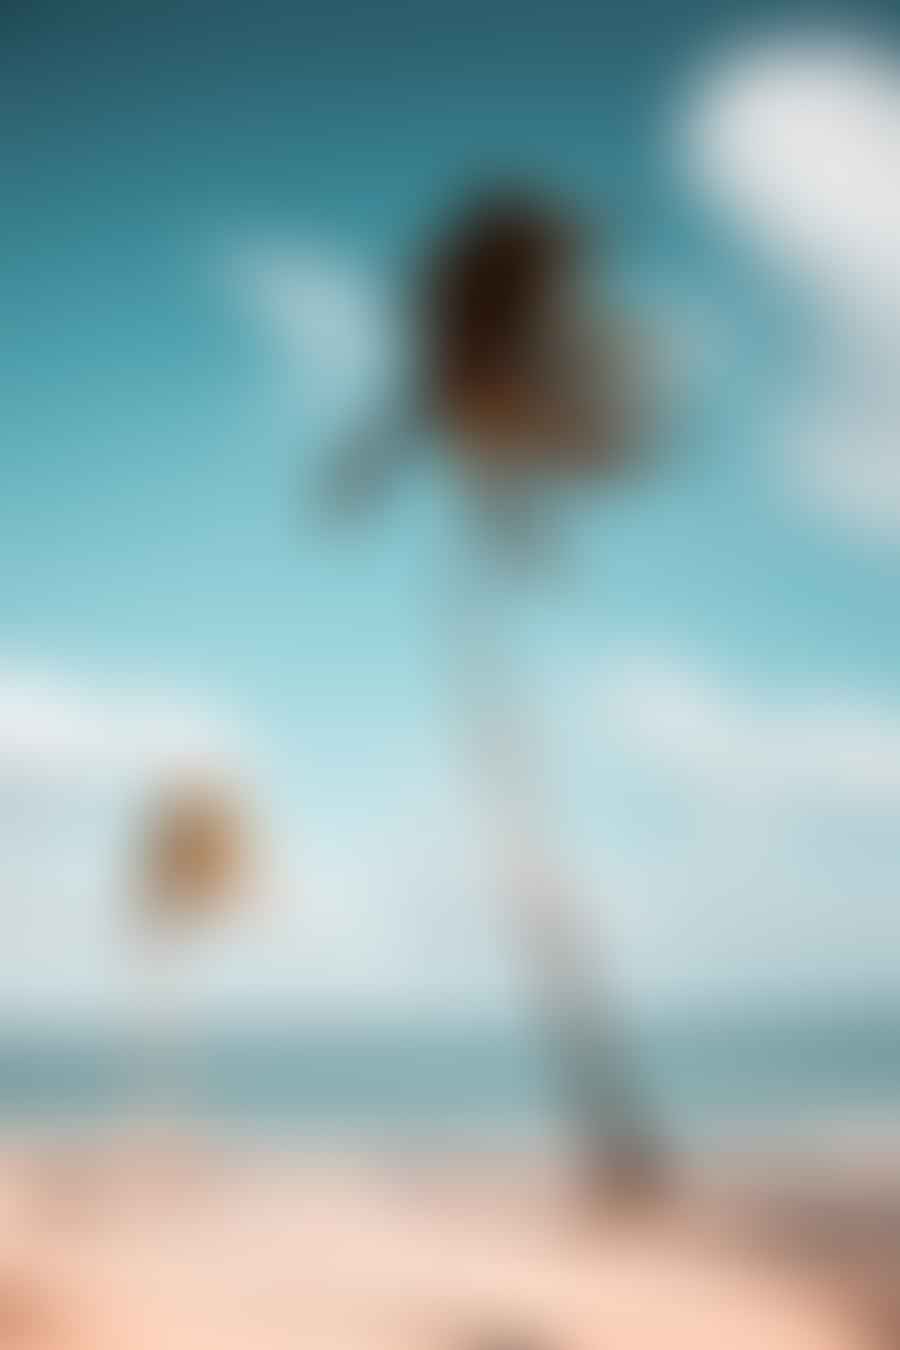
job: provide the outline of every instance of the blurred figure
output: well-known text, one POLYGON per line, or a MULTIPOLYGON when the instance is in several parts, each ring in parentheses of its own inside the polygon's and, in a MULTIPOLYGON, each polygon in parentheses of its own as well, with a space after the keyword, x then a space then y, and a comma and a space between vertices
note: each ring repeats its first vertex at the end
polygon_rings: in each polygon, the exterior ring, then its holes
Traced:
MULTIPOLYGON (((536 195, 494 193, 469 208, 428 253, 419 292, 420 353, 416 411, 422 428, 447 433, 448 447, 470 469, 473 539, 462 573, 453 640, 477 786, 490 832, 501 845, 496 890, 514 917, 515 937, 535 983, 549 1060, 575 1137, 581 1197, 591 1212, 597 1203, 632 1203, 658 1195, 663 1176, 660 1149, 645 1122, 629 1055, 599 982, 584 968, 559 867, 546 846, 547 815, 539 796, 543 773, 530 725, 519 715, 512 671, 498 635, 502 628, 496 566, 504 555, 539 557, 544 487, 553 476, 607 474, 635 460, 642 422, 638 414, 637 365, 629 366, 619 326, 589 287, 587 232, 573 214, 536 195)), ((409 442, 402 437, 355 449, 337 465, 334 495, 342 506, 359 504, 375 496, 409 442)))

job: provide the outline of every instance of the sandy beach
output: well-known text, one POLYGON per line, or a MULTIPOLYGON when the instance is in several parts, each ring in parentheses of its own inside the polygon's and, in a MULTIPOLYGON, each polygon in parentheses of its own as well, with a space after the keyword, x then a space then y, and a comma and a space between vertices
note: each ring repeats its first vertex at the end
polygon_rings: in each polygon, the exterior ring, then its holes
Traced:
POLYGON ((0 1168, 0 1346, 26 1350, 279 1350, 303 1345, 328 1350, 544 1346, 575 1350, 715 1347, 720 1350, 862 1350, 895 1344, 841 1266, 787 1259, 770 1242, 749 1242, 750 1195, 762 1196, 758 1179, 743 1189, 717 1184, 652 1214, 587 1222, 575 1213, 565 1185, 554 1171, 497 1160, 411 1167, 286 1154, 272 1149, 212 1151, 158 1149, 134 1140, 112 1146, 8 1144, 0 1168))

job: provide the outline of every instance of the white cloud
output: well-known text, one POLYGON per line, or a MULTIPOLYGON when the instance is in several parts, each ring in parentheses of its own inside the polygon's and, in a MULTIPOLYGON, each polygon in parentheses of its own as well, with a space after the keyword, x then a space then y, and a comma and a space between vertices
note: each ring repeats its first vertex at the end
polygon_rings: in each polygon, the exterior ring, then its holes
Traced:
POLYGON ((286 361, 289 377, 301 384, 306 402, 327 416, 338 406, 355 405, 382 392, 395 377, 401 349, 395 311, 374 273, 333 249, 312 243, 257 240, 246 243, 233 258, 232 271, 242 304, 267 327, 286 361))
POLYGON ((754 51, 738 51, 700 83, 689 106, 685 126, 693 170, 707 191, 738 212, 771 246, 789 254, 801 269, 815 273, 823 287, 843 291, 842 300, 872 310, 898 299, 900 268, 897 233, 900 226, 900 187, 896 167, 900 138, 900 67, 891 52, 837 39, 796 39, 787 43, 770 43, 754 51))
POLYGON ((170 691, 101 686, 57 671, 30 669, 11 663, 0 665, 0 913, 0 1006, 5 1016, 108 1016, 133 1002, 135 973, 126 931, 131 896, 126 858, 134 805, 174 775, 216 773, 245 784, 254 767, 246 730, 206 697, 193 698, 170 691))
POLYGON ((634 666, 603 697, 604 720, 627 747, 697 787, 721 794, 766 800, 857 807, 900 807, 900 704, 866 702, 841 691, 801 691, 792 698, 775 700, 754 696, 671 663, 650 662, 634 666))
POLYGON ((783 420, 783 483, 824 509, 871 532, 894 538, 900 518, 900 125, 900 60, 894 50, 844 38, 806 37, 738 50, 696 79, 676 120, 678 163, 706 200, 730 213, 760 251, 806 286, 823 320, 827 362, 800 410, 783 420))
POLYGON ((87 782, 118 779, 130 773, 159 774, 219 764, 237 763, 241 750, 238 730, 234 721, 210 709, 208 702, 154 692, 102 689, 52 673, 0 666, 0 768, 7 780, 18 774, 30 780, 87 782))
MULTIPOLYGON (((368 801, 351 810, 308 802, 300 820, 286 802, 258 798, 264 835, 259 884, 243 919, 188 945, 172 966, 180 1005, 193 1018, 231 1023, 240 1018, 366 1019, 423 1013, 442 1016, 495 1004, 504 974, 489 916, 481 914, 472 895, 476 884, 455 802, 419 793, 393 810, 368 801)), ((5 1016, 108 1019, 134 1011, 142 977, 126 934, 130 895, 127 850, 135 802, 173 772, 213 770, 253 774, 252 789, 264 791, 245 731, 205 699, 98 687, 66 675, 0 667, 0 1011, 5 1016)))
POLYGON ((594 690, 594 717, 607 754, 613 746, 630 771, 621 778, 633 835, 607 837, 594 821, 597 888, 616 940, 616 963, 639 998, 651 1004, 754 1002, 761 997, 865 997, 895 986, 900 920, 896 897, 900 863, 900 700, 854 697, 844 688, 765 689, 728 680, 669 651, 623 653, 616 673, 594 690))

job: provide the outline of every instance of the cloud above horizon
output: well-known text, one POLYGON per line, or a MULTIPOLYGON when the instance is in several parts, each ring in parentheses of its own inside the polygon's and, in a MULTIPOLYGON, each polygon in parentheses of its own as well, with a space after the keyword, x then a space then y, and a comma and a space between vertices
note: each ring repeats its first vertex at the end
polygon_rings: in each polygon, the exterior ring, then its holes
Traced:
POLYGON ((623 808, 635 830, 627 842, 591 823, 597 846, 596 874, 606 896, 626 977, 648 1002, 710 1002, 759 997, 877 996, 893 988, 900 923, 895 894, 900 860, 900 702, 889 697, 851 697, 844 688, 768 686, 715 674, 702 661, 668 650, 623 651, 610 674, 593 687, 593 718, 607 758, 615 754, 623 808))
POLYGON ((261 231, 232 250, 228 266, 229 285, 241 308, 261 326, 290 380, 299 387, 308 410, 328 421, 382 396, 397 376, 402 347, 397 312, 376 270, 334 246, 300 237, 273 238, 261 231))
POLYGON ((720 680, 694 667, 664 658, 626 664, 618 677, 602 694, 604 721, 631 751, 652 761, 660 770, 702 789, 738 798, 859 808, 890 807, 900 812, 900 701, 855 698, 842 688, 804 688, 766 696, 720 680))
POLYGON ((7 783, 17 778, 49 785, 66 782, 99 783, 117 781, 128 775, 158 776, 180 771, 199 771, 236 764, 243 752, 237 721, 211 706, 210 700, 157 689, 152 691, 123 687, 106 688, 50 670, 31 669, 0 664, 0 772, 7 783))
POLYGON ((799 282, 815 311, 824 361, 793 406, 779 413, 777 478, 789 494, 881 541, 895 540, 900 519, 900 161, 900 57, 886 45, 825 34, 767 41, 732 53, 695 77, 676 118, 675 153, 679 169, 708 205, 728 216, 759 254, 799 282))
POLYGON ((4 937, 0 947, 0 1006, 5 1017, 110 1016, 135 1007, 136 977, 127 919, 134 898, 129 870, 134 811, 174 777, 210 774, 243 783, 253 766, 246 728, 207 696, 191 697, 180 691, 101 684, 52 667, 37 668, 7 661, 0 666, 0 849, 3 859, 0 899, 4 937))

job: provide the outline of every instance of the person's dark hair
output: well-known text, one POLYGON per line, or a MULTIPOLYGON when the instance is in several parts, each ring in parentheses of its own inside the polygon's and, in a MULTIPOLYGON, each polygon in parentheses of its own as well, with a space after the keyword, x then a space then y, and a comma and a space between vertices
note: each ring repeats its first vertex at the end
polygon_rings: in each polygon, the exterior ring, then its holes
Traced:
POLYGON ((550 284, 570 267, 582 240, 579 225, 546 202, 523 193, 507 192, 479 198, 444 238, 425 265, 425 327, 437 349, 436 354, 443 378, 455 382, 490 366, 521 338, 550 284))

